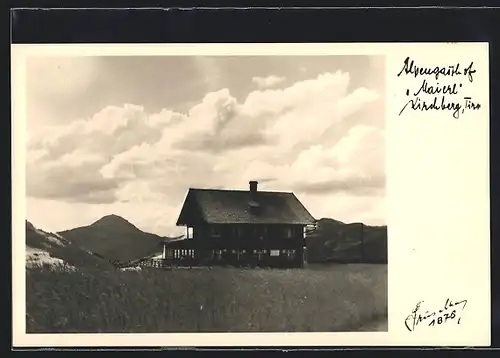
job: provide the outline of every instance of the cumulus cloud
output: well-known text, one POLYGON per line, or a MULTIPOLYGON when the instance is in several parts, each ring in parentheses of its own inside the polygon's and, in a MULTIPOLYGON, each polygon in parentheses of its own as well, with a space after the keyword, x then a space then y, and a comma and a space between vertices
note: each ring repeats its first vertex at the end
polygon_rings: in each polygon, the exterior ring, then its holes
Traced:
POLYGON ((252 78, 252 82, 253 82, 257 84, 259 88, 266 88, 275 86, 285 81, 286 79, 285 77, 281 77, 273 75, 269 75, 271 76, 264 77, 260 77, 256 76, 252 78))
MULTIPOLYGON (((375 207, 384 185, 384 129, 371 125, 349 124, 355 114, 380 98, 380 93, 368 88, 349 90, 350 74, 341 71, 334 73, 325 73, 309 80, 297 82, 283 89, 264 89, 251 92, 243 99, 237 100, 227 88, 209 93, 185 114, 165 109, 157 113, 147 113, 143 107, 129 104, 120 107, 109 106, 89 118, 76 121, 65 127, 49 128, 30 137, 28 144, 27 177, 27 194, 32 197, 84 203, 118 203, 157 208, 158 217, 141 217, 145 225, 163 230, 174 225, 184 196, 189 187, 222 187, 245 188, 249 180, 258 179, 262 189, 296 191, 315 216, 331 215, 330 206, 321 205, 323 195, 347 195, 375 203, 365 208, 375 207)), ((266 87, 282 79, 267 77, 266 87)), ((347 210, 344 205, 344 216, 337 218, 345 220, 347 210)))
POLYGON ((280 181, 284 187, 289 187, 302 192, 321 193, 344 191, 353 194, 371 192, 383 189, 385 185, 384 156, 384 135, 382 130, 376 127, 356 126, 349 131, 346 136, 339 140, 334 146, 328 147, 321 145, 313 145, 297 154, 294 160, 283 165, 274 165, 264 158, 260 158, 247 164, 243 176, 250 177, 263 175, 267 178, 275 178, 275 182, 280 181))
POLYGON ((27 176, 27 195, 35 197, 41 197, 54 200, 64 200, 74 202, 97 203, 106 203, 115 202, 117 198, 114 191, 118 188, 118 182, 114 179, 105 178, 100 175, 98 171, 103 162, 102 160, 86 160, 80 157, 78 162, 72 158, 68 160, 69 157, 63 157, 57 162, 40 163, 36 165, 28 165, 26 174, 27 176))

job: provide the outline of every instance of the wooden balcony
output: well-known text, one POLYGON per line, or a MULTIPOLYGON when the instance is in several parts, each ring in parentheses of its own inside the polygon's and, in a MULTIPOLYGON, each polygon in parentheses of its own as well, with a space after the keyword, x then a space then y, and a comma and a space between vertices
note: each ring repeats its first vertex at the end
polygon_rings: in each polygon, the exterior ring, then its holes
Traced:
POLYGON ((158 268, 181 267, 220 266, 232 266, 239 267, 244 266, 257 267, 296 268, 304 267, 304 256, 302 250, 292 249, 279 249, 275 250, 261 249, 221 249, 207 250, 183 249, 176 249, 166 253, 166 258, 162 259, 148 259, 140 261, 134 265, 143 268, 158 268))

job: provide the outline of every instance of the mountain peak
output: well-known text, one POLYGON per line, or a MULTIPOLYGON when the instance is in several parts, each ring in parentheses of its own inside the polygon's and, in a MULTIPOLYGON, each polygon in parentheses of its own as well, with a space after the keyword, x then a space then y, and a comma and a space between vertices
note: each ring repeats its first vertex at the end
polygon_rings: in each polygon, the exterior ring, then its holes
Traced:
POLYGON ((110 260, 118 260, 121 262, 127 262, 145 257, 158 251, 162 246, 164 239, 160 236, 142 231, 124 218, 114 214, 104 216, 90 225, 69 230, 59 233, 65 238, 88 251, 110 260))
POLYGON ((110 215, 103 216, 103 217, 92 224, 89 226, 98 226, 115 227, 119 226, 120 227, 128 227, 137 229, 134 225, 124 218, 120 216, 114 214, 110 214, 110 215))
POLYGON ((120 216, 115 214, 104 215, 101 219, 98 220, 107 219, 114 219, 123 220, 127 221, 127 220, 120 216))

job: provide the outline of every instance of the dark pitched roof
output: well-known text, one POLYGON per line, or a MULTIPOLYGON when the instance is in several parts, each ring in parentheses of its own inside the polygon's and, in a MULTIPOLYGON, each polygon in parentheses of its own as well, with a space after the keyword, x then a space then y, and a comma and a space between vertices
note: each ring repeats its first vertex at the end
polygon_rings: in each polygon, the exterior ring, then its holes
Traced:
POLYGON ((176 225, 190 225, 201 222, 215 224, 237 223, 242 224, 248 223, 257 224, 314 224, 315 220, 293 193, 287 192, 258 191, 252 194, 248 191, 238 190, 197 189, 189 189, 176 225))

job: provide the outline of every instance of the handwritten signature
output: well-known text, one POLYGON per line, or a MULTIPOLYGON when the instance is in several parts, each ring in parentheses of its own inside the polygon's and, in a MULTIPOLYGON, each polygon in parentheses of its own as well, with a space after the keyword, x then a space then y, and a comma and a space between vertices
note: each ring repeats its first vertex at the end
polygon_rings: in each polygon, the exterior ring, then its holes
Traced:
POLYGON ((406 328, 411 332, 415 331, 416 327, 421 323, 423 324, 427 323, 428 326, 440 325, 452 321, 456 321, 459 325, 461 318, 460 313, 464 310, 467 304, 467 300, 463 300, 455 302, 447 297, 445 304, 441 309, 433 311, 426 310, 424 313, 421 309, 421 305, 424 301, 419 301, 416 305, 411 314, 406 317, 405 322, 406 328))

